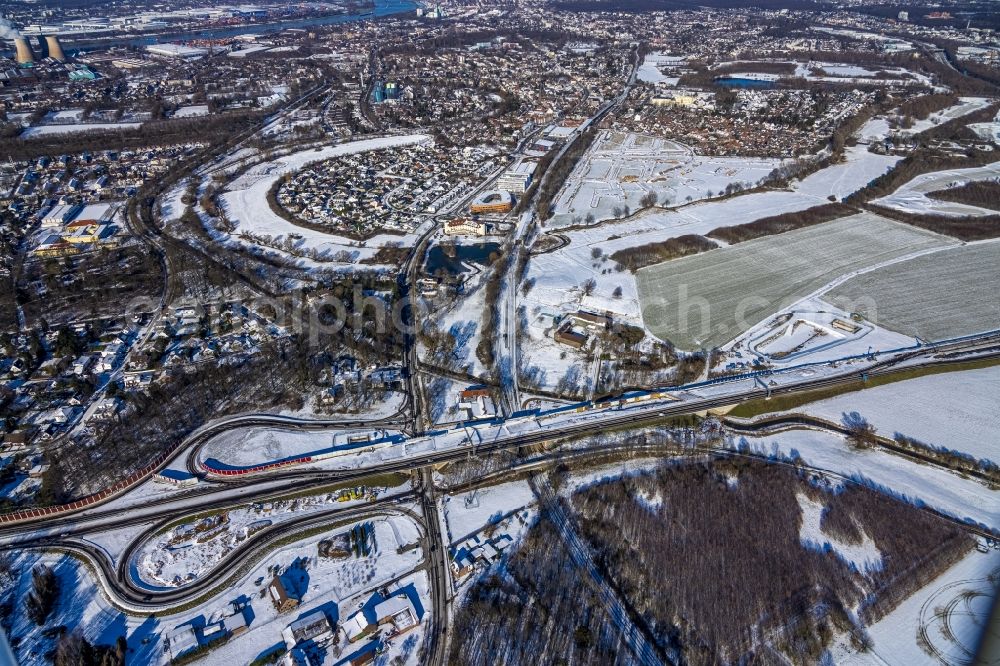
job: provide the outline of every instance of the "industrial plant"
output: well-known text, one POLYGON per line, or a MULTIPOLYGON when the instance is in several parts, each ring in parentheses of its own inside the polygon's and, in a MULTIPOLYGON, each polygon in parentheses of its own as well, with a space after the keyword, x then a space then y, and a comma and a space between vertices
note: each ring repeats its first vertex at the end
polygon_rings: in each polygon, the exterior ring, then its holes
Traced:
POLYGON ((33 66, 37 60, 48 58, 60 63, 65 63, 68 59, 56 34, 38 35, 38 54, 34 51, 27 37, 20 35, 13 38, 14 60, 19 66, 33 66))

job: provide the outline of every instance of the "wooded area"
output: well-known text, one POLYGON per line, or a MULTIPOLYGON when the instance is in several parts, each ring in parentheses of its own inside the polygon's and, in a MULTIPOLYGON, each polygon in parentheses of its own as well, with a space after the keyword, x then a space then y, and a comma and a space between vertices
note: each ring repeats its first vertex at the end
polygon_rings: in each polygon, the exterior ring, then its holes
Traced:
POLYGON ((689 255, 696 254, 717 248, 717 244, 699 235, 688 234, 666 240, 618 250, 609 256, 624 269, 632 271, 648 266, 689 255))
POLYGON ((861 602, 864 621, 872 622, 972 547, 972 540, 961 529, 902 502, 853 485, 836 492, 821 489, 799 472, 761 462, 739 460, 661 468, 656 472, 600 484, 575 494, 573 502, 582 532, 600 555, 600 563, 631 605, 648 619, 653 633, 660 636, 679 629, 686 658, 693 664, 776 659, 770 651, 779 650, 797 663, 815 663, 836 630, 852 631, 859 646, 865 643, 863 628, 851 626, 846 610, 861 602), (802 518, 798 494, 825 504, 823 523, 831 539, 857 543, 864 533, 881 553, 882 569, 862 574, 832 552, 804 545, 799 538, 802 518))

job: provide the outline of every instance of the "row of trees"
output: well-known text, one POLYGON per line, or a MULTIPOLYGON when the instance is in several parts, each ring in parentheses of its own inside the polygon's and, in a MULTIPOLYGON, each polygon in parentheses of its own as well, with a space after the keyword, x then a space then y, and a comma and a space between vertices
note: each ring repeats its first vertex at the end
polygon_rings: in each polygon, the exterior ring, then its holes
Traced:
POLYGON ((853 207, 838 203, 830 203, 798 211, 771 216, 759 219, 753 222, 737 225, 718 227, 707 234, 710 238, 714 238, 729 244, 735 244, 763 236, 778 234, 797 229, 818 224, 849 215, 857 211, 853 207))
POLYGON ((978 181, 968 183, 958 187, 929 193, 928 196, 935 199, 982 207, 1000 211, 1000 183, 993 181, 978 181))

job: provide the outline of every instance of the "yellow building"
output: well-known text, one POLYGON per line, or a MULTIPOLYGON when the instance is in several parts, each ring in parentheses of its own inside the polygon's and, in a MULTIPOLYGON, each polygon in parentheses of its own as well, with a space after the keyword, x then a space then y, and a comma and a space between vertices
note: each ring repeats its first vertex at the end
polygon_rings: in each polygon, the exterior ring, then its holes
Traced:
POLYGON ((490 191, 481 195, 473 201, 470 207, 470 211, 474 214, 505 213, 513 209, 513 197, 509 192, 501 191, 490 191))

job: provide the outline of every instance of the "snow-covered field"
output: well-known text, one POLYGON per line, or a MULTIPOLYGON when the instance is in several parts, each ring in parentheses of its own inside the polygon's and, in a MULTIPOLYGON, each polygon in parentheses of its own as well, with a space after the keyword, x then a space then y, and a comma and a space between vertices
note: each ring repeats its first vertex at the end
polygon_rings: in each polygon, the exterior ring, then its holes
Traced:
POLYGON ((971 182, 989 180, 1000 180, 1000 162, 996 162, 980 167, 940 171, 919 175, 903 185, 890 195, 874 200, 873 203, 903 212, 915 214, 931 214, 960 217, 965 216, 977 217, 997 214, 995 210, 928 197, 927 193, 959 187, 971 182))
POLYGON ((576 350, 555 341, 552 337, 555 328, 554 317, 576 309, 573 305, 577 296, 587 300, 582 293, 569 292, 563 308, 558 310, 537 305, 524 312, 529 322, 523 333, 518 337, 519 351, 519 374, 523 388, 534 387, 551 391, 559 389, 564 394, 586 394, 594 388, 592 379, 595 361, 588 359, 585 350, 576 350))
POLYGON ((599 247, 605 256, 619 250, 665 240, 687 234, 705 234, 721 226, 746 223, 765 217, 801 210, 826 203, 829 195, 843 197, 862 187, 896 163, 901 158, 870 153, 861 145, 847 149, 845 163, 833 165, 794 183, 789 191, 769 191, 738 196, 723 200, 700 202, 674 210, 660 210, 639 215, 624 221, 608 221, 596 227, 562 233, 570 240, 569 244, 557 250, 531 258, 527 277, 535 281, 534 290, 520 301, 531 309, 535 306, 557 310, 575 309, 579 306, 609 311, 635 324, 642 324, 635 278, 631 274, 615 272, 613 263, 606 260, 595 262, 590 254, 599 247), (596 279, 597 287, 589 297, 573 290, 590 278, 596 279), (622 288, 622 296, 616 299, 612 294, 618 286, 622 288))
POLYGON ((874 487, 888 489, 896 496, 918 505, 923 504, 960 519, 970 519, 976 523, 1000 530, 1000 494, 975 481, 943 469, 920 464, 887 452, 875 450, 860 451, 852 449, 844 437, 823 431, 811 430, 793 430, 763 437, 728 437, 726 445, 735 449, 746 449, 778 459, 800 459, 810 466, 851 477, 874 487))
MULTIPOLYGON (((721 226, 746 223, 765 217, 800 210, 827 203, 830 195, 841 198, 857 190, 893 166, 901 158, 870 153, 863 144, 846 149, 844 162, 830 166, 791 184, 789 190, 760 192, 719 200, 701 201, 672 210, 648 212, 623 221, 609 220, 588 228, 558 232, 570 242, 558 249, 531 257, 525 278, 534 284, 527 295, 519 297, 528 326, 520 354, 521 368, 540 378, 537 384, 553 389, 564 377, 574 384, 585 385, 594 368, 581 361, 579 353, 554 343, 546 333, 546 318, 580 309, 610 312, 616 319, 640 326, 643 322, 636 279, 630 272, 619 272, 608 257, 616 251, 661 241, 687 234, 705 234, 721 226), (582 286, 590 278, 597 284, 591 293, 586 293, 582 286)), ((886 121, 876 117, 861 130, 875 134, 886 121)), ((731 330, 722 340, 731 339, 738 331, 731 330)), ((559 197, 568 196, 565 188, 559 197)))
POLYGON ((627 206, 633 211, 639 209, 642 197, 650 192, 657 194, 659 202, 675 205, 720 195, 729 185, 737 184, 747 189, 756 186, 784 161, 779 159, 697 156, 688 147, 673 141, 640 134, 603 131, 579 162, 566 182, 555 203, 555 214, 548 224, 552 228, 580 222, 590 214, 598 221, 613 218, 613 209, 627 206))
POLYGON ((987 107, 993 103, 993 99, 980 97, 960 97, 958 103, 941 111, 930 114, 927 118, 916 121, 913 127, 901 132, 902 134, 914 135, 955 119, 963 117, 987 107))
POLYGON ((183 201, 187 189, 188 181, 185 179, 180 182, 169 190, 158 200, 160 208, 160 214, 163 220, 169 223, 178 221, 184 213, 186 207, 183 201))
POLYGON ((124 122, 122 123, 85 123, 41 125, 29 127, 21 131, 20 138, 31 138, 63 134, 73 134, 93 131, 122 130, 131 130, 139 128, 142 123, 134 122, 124 122))
POLYGON ((432 321, 436 324, 439 330, 446 332, 456 340, 452 359, 439 359, 431 358, 424 344, 418 342, 418 349, 421 359, 436 365, 442 365, 446 361, 476 377, 482 377, 487 375, 486 369, 476 354, 476 349, 480 339, 480 330, 485 304, 485 290, 482 285, 485 277, 485 272, 467 279, 464 285, 465 294, 446 304, 437 301, 424 303, 428 318, 433 311, 432 321))
POLYGON ((972 552, 906 600, 867 630, 874 643, 869 652, 856 652, 843 642, 831 650, 835 663, 845 666, 863 666, 874 663, 897 666, 931 663, 953 666, 971 663, 979 640, 988 622, 991 603, 996 593, 995 581, 1000 574, 1000 552, 993 550, 987 553, 972 552))
POLYGON ((688 350, 718 346, 741 334, 750 327, 843 275, 918 252, 947 246, 955 241, 941 236, 866 213, 771 236, 641 269, 636 274, 645 326, 655 335, 688 350))
POLYGON ((859 393, 852 393, 813 403, 797 410, 839 423, 845 413, 857 411, 884 435, 891 437, 898 433, 931 445, 969 454, 981 459, 1000 461, 1000 365, 974 370, 937 374, 871 388, 859 393))
MULTIPOLYGON (((797 62, 797 66, 793 76, 816 82, 871 84, 879 72, 855 65, 817 61, 797 62), (814 69, 822 70, 817 73, 813 73, 814 69)), ((892 80, 892 85, 914 85, 918 84, 933 87, 933 82, 924 74, 897 67, 886 67, 879 70, 892 75, 896 75, 900 77, 892 80)))
MULTIPOLYGON (((444 514, 447 524, 449 542, 453 543, 478 532, 488 525, 502 523, 509 515, 521 512, 521 510, 534 504, 536 500, 527 481, 515 481, 507 483, 453 495, 445 495, 443 499, 444 514)), ((521 520, 512 522, 509 526, 525 525, 523 516, 521 520)))
POLYGON ((173 117, 178 118, 185 118, 205 116, 209 114, 209 110, 207 105, 191 105, 178 108, 175 112, 173 117))
POLYGON ((453 423, 466 419, 466 411, 458 409, 459 394, 464 390, 469 387, 469 383, 456 381, 442 377, 428 377, 424 382, 426 399, 429 406, 429 416, 434 425, 453 423))
POLYGON ((646 55, 637 72, 637 79, 646 83, 661 84, 671 86, 677 85, 678 77, 668 77, 660 70, 659 66, 672 67, 677 67, 681 66, 686 62, 686 58, 682 56, 672 56, 659 52, 651 52, 646 55))
POLYGON ((823 299, 841 308, 862 314, 870 321, 885 328, 908 335, 915 335, 927 340, 935 340, 988 331, 1000 328, 1000 310, 996 298, 996 285, 1000 284, 1000 241, 993 240, 966 244, 882 267, 851 278, 823 295, 823 299))

